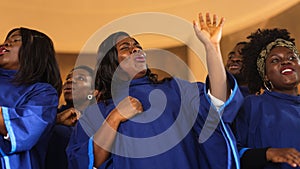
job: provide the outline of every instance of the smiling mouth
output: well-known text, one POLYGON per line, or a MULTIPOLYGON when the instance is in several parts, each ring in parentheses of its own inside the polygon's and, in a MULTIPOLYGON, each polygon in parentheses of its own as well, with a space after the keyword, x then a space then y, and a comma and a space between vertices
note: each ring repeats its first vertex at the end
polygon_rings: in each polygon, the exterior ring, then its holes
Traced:
POLYGON ((231 69, 240 69, 240 66, 236 65, 232 65, 227 68, 231 69))
POLYGON ((281 74, 286 75, 292 74, 293 73, 293 69, 287 68, 283 70, 282 69, 281 74))

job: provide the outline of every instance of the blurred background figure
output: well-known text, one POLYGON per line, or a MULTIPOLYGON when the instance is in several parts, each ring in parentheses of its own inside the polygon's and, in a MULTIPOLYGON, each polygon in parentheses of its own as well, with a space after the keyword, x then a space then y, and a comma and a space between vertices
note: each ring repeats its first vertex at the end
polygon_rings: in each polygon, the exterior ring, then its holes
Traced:
POLYGON ((247 85, 246 77, 244 73, 244 69, 243 58, 242 50, 245 46, 248 43, 244 41, 237 43, 231 52, 229 52, 227 62, 225 66, 226 70, 234 76, 237 81, 238 84, 241 91, 244 96, 245 97, 249 95, 249 91, 247 85))
POLYGON ((84 65, 80 65, 71 70, 67 76, 63 85, 63 93, 65 104, 61 106, 58 110, 56 121, 56 125, 54 126, 52 136, 50 140, 47 154, 46 167, 48 169, 67 169, 67 159, 65 149, 68 143, 74 126, 77 122, 81 114, 86 107, 91 104, 95 103, 93 81, 93 69, 89 67, 84 65))

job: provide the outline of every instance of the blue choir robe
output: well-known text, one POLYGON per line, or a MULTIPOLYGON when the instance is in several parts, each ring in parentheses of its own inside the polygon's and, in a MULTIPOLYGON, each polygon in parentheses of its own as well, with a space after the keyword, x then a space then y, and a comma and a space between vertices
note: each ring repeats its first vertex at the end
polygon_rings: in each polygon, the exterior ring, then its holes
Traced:
MULTIPOLYGON (((56 124, 51 130, 51 139, 50 137, 46 158, 46 169, 66 169, 68 168, 67 157, 65 150, 67 146, 72 132, 74 128, 73 126, 67 126, 59 124, 56 124)), ((62 105, 58 110, 57 112, 59 113, 63 112, 63 111, 73 107, 73 105, 62 105)))
POLYGON ((9 139, 5 139, 3 135, 0 135, 0 155, 1 169, 42 169, 44 166, 46 151, 50 134, 49 133, 50 129, 54 122, 58 104, 58 96, 56 91, 50 84, 42 83, 37 83, 30 85, 15 85, 12 81, 16 72, 16 71, 0 69, 0 105, 2 108, 2 112, 5 126, 8 132, 9 139))
POLYGON ((251 95, 247 86, 239 86, 239 88, 244 97, 246 97, 250 95, 251 95))
POLYGON ((113 95, 113 99, 105 103, 101 102, 96 106, 88 107, 73 132, 67 150, 69 165, 69 169, 92 169, 94 157, 93 154, 93 135, 99 128, 104 120, 112 109, 127 95, 137 98, 143 104, 144 112, 127 121, 120 124, 116 138, 112 148, 112 152, 110 158, 102 165, 98 168, 131 169, 217 169, 232 169, 239 168, 239 160, 237 152, 235 140, 229 126, 235 117, 238 110, 243 101, 243 97, 239 90, 235 81, 232 77, 230 79, 232 86, 232 93, 230 97, 218 111, 211 103, 209 96, 207 94, 208 90, 206 85, 202 83, 192 83, 174 78, 169 81, 167 80, 160 84, 152 84, 147 77, 131 80, 130 85, 122 85, 117 83, 118 88, 112 87, 113 95))
MULTIPOLYGON (((248 148, 265 148, 269 147, 278 148, 294 148, 300 151, 300 138, 299 134, 300 128, 300 96, 295 96, 274 92, 270 92, 266 90, 262 95, 254 96, 256 95, 249 96, 246 98, 244 103, 237 117, 236 122, 236 135, 241 157, 248 148)), ((294 168, 285 163, 268 163, 265 169, 291 169, 294 168)))

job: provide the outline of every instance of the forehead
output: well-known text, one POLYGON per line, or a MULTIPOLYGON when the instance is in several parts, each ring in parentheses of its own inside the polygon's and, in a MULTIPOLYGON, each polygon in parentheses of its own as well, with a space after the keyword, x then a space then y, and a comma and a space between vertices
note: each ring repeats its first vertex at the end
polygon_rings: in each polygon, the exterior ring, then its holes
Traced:
POLYGON ((91 76, 89 72, 87 70, 83 69, 78 68, 80 69, 76 69, 74 70, 69 72, 68 76, 77 75, 91 76))
POLYGON ((235 46, 234 50, 236 50, 240 51, 245 45, 246 44, 239 44, 235 46))
POLYGON ((6 38, 12 38, 17 36, 21 36, 21 34, 20 30, 17 30, 13 32, 9 35, 10 36, 6 38))
POLYGON ((124 44, 133 43, 137 43, 137 42, 134 38, 126 36, 121 36, 117 38, 117 46, 123 45, 124 44))
POLYGON ((87 70, 83 69, 79 69, 81 68, 73 70, 73 74, 79 74, 86 75, 90 76, 90 74, 87 70))
POLYGON ((294 53, 293 50, 287 47, 281 46, 278 46, 274 47, 274 48, 270 50, 270 54, 271 53, 283 52, 294 53))

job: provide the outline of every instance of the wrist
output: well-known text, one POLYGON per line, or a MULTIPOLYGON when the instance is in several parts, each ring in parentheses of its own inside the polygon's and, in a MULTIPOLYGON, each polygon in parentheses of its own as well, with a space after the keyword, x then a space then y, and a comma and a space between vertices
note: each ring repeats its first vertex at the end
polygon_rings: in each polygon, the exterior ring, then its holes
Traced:
POLYGON ((266 150, 266 159, 267 161, 271 161, 272 160, 273 152, 273 148, 268 147, 266 150))
POLYGON ((107 117, 105 121, 105 122, 109 124, 112 128, 117 129, 120 123, 121 123, 121 119, 120 115, 121 116, 118 112, 119 111, 113 110, 107 117))

